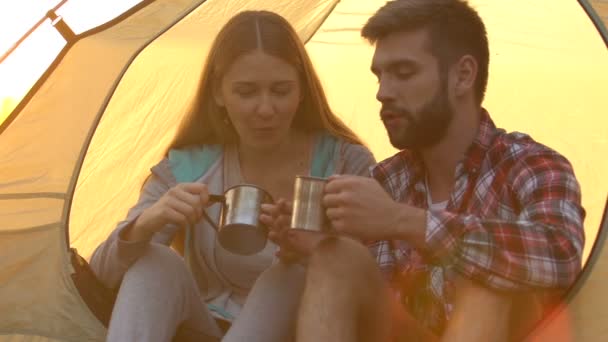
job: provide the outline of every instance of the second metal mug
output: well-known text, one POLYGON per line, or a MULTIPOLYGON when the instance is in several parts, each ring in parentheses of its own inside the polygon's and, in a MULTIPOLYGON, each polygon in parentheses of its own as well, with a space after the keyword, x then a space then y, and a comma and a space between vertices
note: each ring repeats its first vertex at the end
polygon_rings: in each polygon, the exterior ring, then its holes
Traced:
POLYGON ((327 181, 325 178, 305 176, 296 176, 294 187, 293 208, 290 227, 293 229, 300 229, 312 231, 323 231, 327 228, 328 221, 325 214, 325 209, 322 202, 324 187, 327 181))
POLYGON ((266 203, 273 203, 272 197, 263 189, 254 185, 246 184, 241 184, 232 187, 226 190, 223 196, 212 195, 211 200, 217 202, 222 202, 222 207, 219 226, 209 220, 216 230, 219 243, 225 249, 236 254, 245 255, 250 255, 260 251, 266 246, 268 229, 259 220, 261 209, 261 204, 266 203))

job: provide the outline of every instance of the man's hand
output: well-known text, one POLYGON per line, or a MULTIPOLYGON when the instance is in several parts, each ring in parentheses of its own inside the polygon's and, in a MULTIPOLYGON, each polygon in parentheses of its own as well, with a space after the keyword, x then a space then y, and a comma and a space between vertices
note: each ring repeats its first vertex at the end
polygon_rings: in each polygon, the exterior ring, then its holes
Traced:
POLYGON ((390 239, 404 239, 409 240, 410 234, 417 230, 424 234, 425 224, 424 211, 395 202, 376 180, 367 177, 344 175, 330 176, 326 186, 323 201, 326 208, 326 212, 333 229, 338 233, 349 235, 364 241, 370 241, 390 239), (418 220, 413 220, 416 216, 418 220))

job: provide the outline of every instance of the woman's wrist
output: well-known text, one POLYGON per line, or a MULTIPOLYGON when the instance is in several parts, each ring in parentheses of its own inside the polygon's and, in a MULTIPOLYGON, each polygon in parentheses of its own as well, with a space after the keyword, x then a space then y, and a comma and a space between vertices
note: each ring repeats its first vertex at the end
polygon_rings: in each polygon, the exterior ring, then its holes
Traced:
POLYGON ((134 222, 132 222, 129 226, 125 227, 121 233, 121 239, 131 242, 150 240, 153 234, 154 233, 150 233, 151 229, 147 229, 146 225, 142 219, 142 214, 136 218, 134 222))

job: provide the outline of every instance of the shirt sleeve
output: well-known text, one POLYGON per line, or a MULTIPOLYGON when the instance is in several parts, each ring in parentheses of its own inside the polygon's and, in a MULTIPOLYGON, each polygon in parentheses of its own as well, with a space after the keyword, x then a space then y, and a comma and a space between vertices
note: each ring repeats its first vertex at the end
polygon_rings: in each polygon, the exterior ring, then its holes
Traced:
POLYGON ((345 143, 341 154, 342 165, 340 173, 370 177, 370 168, 374 166, 376 163, 375 159, 371 151, 364 146, 355 144, 345 143))
POLYGON ((580 271, 584 238, 583 223, 585 212, 581 205, 580 187, 568 161, 561 156, 547 155, 521 158, 512 170, 506 190, 518 207, 515 217, 508 219, 491 219, 465 214, 457 214, 442 210, 427 212, 427 227, 426 238, 428 253, 439 259, 448 258, 454 263, 456 270, 468 277, 480 281, 490 287, 500 290, 520 290, 532 288, 565 288, 572 284, 580 271))
POLYGON ((177 230, 176 226, 168 225, 162 230, 154 235, 150 241, 146 240, 138 241, 127 241, 122 238, 122 232, 130 227, 144 210, 154 204, 169 189, 167 185, 159 179, 156 175, 152 174, 145 183, 140 194, 137 204, 130 209, 125 220, 121 221, 107 239, 96 248, 91 258, 90 265, 95 274, 104 285, 110 288, 114 288, 118 287, 125 273, 136 260, 144 254, 150 242, 158 243, 166 245, 170 244, 177 230))

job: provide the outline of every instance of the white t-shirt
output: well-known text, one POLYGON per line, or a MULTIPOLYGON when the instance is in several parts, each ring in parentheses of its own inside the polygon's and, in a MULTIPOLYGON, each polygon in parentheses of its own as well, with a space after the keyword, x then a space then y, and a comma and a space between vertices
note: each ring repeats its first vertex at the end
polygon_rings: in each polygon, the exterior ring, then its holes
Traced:
POLYGON ((425 177, 425 182, 427 197, 428 209, 431 210, 444 210, 447 206, 448 200, 446 200, 439 202, 433 202, 431 195, 430 189, 428 183, 428 181, 425 177))

